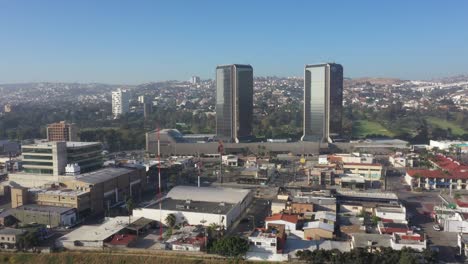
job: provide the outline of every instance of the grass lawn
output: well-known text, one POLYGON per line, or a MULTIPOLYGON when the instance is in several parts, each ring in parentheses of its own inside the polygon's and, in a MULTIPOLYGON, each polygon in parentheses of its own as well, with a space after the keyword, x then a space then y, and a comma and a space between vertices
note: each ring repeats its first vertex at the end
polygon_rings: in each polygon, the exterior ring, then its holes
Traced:
POLYGON ((383 135, 391 137, 395 136, 395 134, 387 129, 377 122, 370 121, 366 120, 358 120, 360 121, 355 121, 353 124, 353 136, 356 137, 364 137, 367 135, 376 134, 383 135))
POLYGON ((456 135, 461 135, 465 133, 468 133, 468 131, 466 131, 461 127, 454 123, 450 121, 445 120, 440 118, 433 117, 429 117, 425 119, 427 120, 427 122, 432 126, 437 127, 442 129, 446 129, 451 128, 453 134, 456 135))

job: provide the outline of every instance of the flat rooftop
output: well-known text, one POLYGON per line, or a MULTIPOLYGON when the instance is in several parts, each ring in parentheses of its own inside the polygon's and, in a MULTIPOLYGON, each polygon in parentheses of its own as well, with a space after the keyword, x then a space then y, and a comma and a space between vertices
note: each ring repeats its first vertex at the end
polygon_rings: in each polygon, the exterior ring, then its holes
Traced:
POLYGON ((400 207, 378 207, 377 206, 376 211, 380 212, 391 213, 405 213, 405 211, 400 207))
POLYGON ((337 194, 341 195, 342 196, 346 196, 359 198, 378 199, 398 200, 398 196, 394 193, 388 192, 363 192, 351 191, 337 190, 337 194))
POLYGON ((0 235, 21 235, 26 232, 26 230, 20 229, 11 228, 5 227, 7 228, 1 228, 0 231, 0 235))
POLYGON ((133 171, 134 170, 126 168, 120 167, 110 167, 106 168, 100 169, 99 170, 79 175, 76 178, 77 181, 86 182, 86 183, 95 184, 107 181, 111 179, 115 178, 133 171))
POLYGON ((223 202, 227 203, 236 204, 242 202, 247 196, 250 192, 250 190, 246 189, 224 188, 220 187, 207 187, 185 186, 177 186, 170 190, 166 197, 175 200, 191 200, 201 202, 210 202, 219 203, 223 202))
POLYGON ((355 248, 359 247, 360 248, 366 248, 369 246, 369 242, 371 243, 373 247, 389 247, 392 245, 390 244, 391 236, 389 235, 374 234, 360 233, 354 233, 356 234, 352 234, 353 238, 352 242, 355 248))
POLYGON ((68 148, 75 147, 83 147, 97 145, 101 145, 101 143, 99 142, 80 142, 72 141, 68 141, 67 140, 66 145, 68 148))
POLYGON ((161 202, 161 208, 164 210, 178 211, 191 212, 203 213, 214 214, 226 214, 234 208, 236 204, 229 203, 198 201, 191 200, 188 203, 188 199, 181 200, 169 198, 165 198, 160 202, 155 203, 148 206, 145 208, 159 209, 159 205, 161 202))
POLYGON ((31 188, 27 191, 38 194, 40 193, 45 194, 55 195, 66 196, 71 196, 73 197, 81 195, 87 192, 85 191, 76 190, 68 189, 47 189, 35 188, 31 188))
POLYGON ((14 210, 21 211, 26 211, 47 212, 59 213, 60 214, 67 212, 71 210, 75 210, 75 208, 68 207, 52 206, 48 206, 33 204, 28 204, 30 205, 25 205, 14 208, 14 210))
POLYGON ((118 217, 110 218, 100 225, 88 225, 82 226, 67 234, 57 239, 59 241, 102 241, 117 233, 121 230, 127 227, 129 222, 127 216, 122 216, 118 217))

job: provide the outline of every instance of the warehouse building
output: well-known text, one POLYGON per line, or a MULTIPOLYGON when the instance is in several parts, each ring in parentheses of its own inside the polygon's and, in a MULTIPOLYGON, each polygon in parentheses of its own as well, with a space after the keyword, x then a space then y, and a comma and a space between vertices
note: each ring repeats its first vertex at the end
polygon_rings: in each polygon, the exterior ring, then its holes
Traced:
POLYGON ((197 225, 201 224, 207 226, 211 224, 216 224, 224 227, 227 229, 234 223, 246 209, 252 200, 253 196, 251 190, 241 189, 210 187, 176 186, 161 201, 150 205, 144 208, 133 209, 133 217, 143 217, 159 221, 161 216, 162 220, 166 219, 167 215, 172 214, 176 215, 176 222, 181 223, 185 222, 191 225, 197 225), (160 205, 163 210, 160 211, 160 205))
POLYGON ((144 167, 127 168, 119 167, 110 167, 77 176, 63 177, 61 183, 39 188, 12 188, 11 192, 12 208, 30 204, 76 208, 80 216, 102 214, 110 208, 124 203, 130 197, 136 200, 139 200, 146 181, 146 173, 144 167))

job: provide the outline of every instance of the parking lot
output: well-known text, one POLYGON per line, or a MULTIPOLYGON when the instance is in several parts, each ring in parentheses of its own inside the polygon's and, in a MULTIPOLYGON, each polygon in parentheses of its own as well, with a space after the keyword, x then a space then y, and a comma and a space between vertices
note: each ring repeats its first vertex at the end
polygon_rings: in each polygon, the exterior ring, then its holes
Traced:
POLYGON ((439 197, 440 191, 434 191, 414 192, 410 191, 408 187, 405 183, 402 176, 395 175, 387 178, 387 190, 395 192, 407 210, 407 214, 410 216, 410 225, 420 227, 422 231, 426 234, 429 242, 429 246, 436 248, 439 252, 439 259, 446 263, 458 262, 459 260, 456 255, 457 253, 457 234, 453 232, 436 231, 433 227, 434 223, 433 219, 430 216, 433 206, 438 206, 443 204, 442 199, 439 197))

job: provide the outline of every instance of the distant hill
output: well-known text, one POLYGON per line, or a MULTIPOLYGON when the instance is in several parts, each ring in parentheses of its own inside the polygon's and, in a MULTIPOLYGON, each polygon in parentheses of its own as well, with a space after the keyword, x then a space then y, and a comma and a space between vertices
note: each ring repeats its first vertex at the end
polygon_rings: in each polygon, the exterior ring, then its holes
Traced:
POLYGON ((344 83, 345 86, 349 85, 350 86, 356 85, 359 84, 363 84, 368 83, 376 85, 386 85, 399 84, 405 81, 400 79, 394 78, 378 78, 366 77, 363 77, 359 78, 345 78, 344 83))

